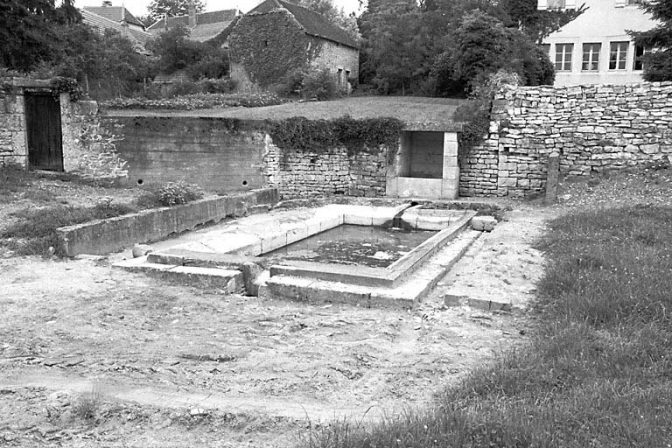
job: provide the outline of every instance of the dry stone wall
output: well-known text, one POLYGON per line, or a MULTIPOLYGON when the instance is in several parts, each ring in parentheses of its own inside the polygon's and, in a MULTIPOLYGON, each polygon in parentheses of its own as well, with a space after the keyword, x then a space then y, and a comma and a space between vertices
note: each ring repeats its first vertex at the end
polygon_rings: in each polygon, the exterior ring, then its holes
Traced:
POLYGON ((285 150, 278 147, 267 136, 264 160, 265 172, 268 184, 277 188, 283 198, 344 195, 349 196, 385 197, 386 179, 386 150, 382 148, 374 154, 360 152, 350 156, 346 148, 336 148, 320 151, 285 150))
POLYGON ((595 85, 560 87, 507 87, 497 94, 493 106, 490 132, 485 142, 461 158, 460 195, 465 196, 528 196, 541 193, 545 189, 548 156, 555 153, 560 157, 560 174, 582 176, 647 164, 668 163, 672 153, 672 83, 639 83, 623 85, 595 85))
POLYGON ((4 92, 0 89, 0 167, 7 165, 11 165, 26 166, 28 157, 25 133, 24 103, 22 94, 9 92, 4 92))

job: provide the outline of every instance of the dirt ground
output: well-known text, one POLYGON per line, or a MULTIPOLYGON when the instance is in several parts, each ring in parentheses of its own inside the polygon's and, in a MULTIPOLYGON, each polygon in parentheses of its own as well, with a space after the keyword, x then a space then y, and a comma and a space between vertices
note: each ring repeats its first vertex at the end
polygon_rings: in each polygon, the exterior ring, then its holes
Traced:
POLYGON ((508 202, 511 210, 492 233, 484 234, 423 304, 408 312, 362 308, 333 304, 314 305, 230 295, 160 281, 112 268, 110 263, 129 256, 128 252, 67 260, 4 256, 0 265, 0 446, 137 447, 245 446, 268 447, 292 446, 302 432, 335 418, 350 417, 357 423, 422 405, 444 386, 457 383, 471 372, 517 344, 523 344, 533 324, 524 308, 534 297, 534 284, 543 272, 543 256, 531 246, 543 232, 546 220, 572 208, 638 202, 670 204, 670 171, 652 172, 563 184, 560 204, 548 207, 536 202, 508 202), (514 303, 520 309, 510 313, 495 313, 468 306, 444 306, 445 294, 514 303))

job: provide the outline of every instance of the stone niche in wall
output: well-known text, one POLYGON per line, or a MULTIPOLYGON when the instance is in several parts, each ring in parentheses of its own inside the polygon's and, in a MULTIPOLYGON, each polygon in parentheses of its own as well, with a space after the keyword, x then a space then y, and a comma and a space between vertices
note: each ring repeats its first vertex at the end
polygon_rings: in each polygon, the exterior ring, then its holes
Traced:
POLYGON ((458 159, 458 141, 456 132, 430 131, 406 131, 402 133, 399 147, 388 167, 386 187, 386 195, 394 197, 407 197, 441 199, 455 199, 458 195, 459 174, 458 159))

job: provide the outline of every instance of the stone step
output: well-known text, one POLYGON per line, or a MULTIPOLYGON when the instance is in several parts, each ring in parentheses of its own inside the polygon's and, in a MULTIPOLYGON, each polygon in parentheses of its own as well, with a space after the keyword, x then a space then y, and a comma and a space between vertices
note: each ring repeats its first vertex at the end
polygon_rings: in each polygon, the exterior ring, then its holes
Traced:
POLYGON ((467 296, 450 294, 445 294, 443 297, 445 306, 449 307, 466 306, 483 311, 492 312, 510 312, 518 310, 520 308, 514 307, 512 303, 484 299, 472 298, 467 296))
POLYGON ((153 263, 148 261, 146 257, 133 258, 135 259, 126 260, 113 264, 113 267, 122 269, 133 272, 141 272, 152 277, 191 286, 195 286, 219 290, 227 294, 234 294, 243 293, 244 289, 243 273, 238 270, 216 268, 210 268, 153 263))

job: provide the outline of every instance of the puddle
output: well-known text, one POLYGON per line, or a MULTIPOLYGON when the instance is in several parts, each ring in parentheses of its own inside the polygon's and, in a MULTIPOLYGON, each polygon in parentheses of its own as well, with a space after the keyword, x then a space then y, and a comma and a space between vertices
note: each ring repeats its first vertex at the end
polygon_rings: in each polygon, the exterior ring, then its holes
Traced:
POLYGON ((358 265, 379 268, 386 268, 435 234, 435 231, 405 231, 400 229, 369 226, 350 225, 346 224, 315 235, 263 255, 269 264, 281 264, 288 260, 293 260, 351 265, 358 265))

